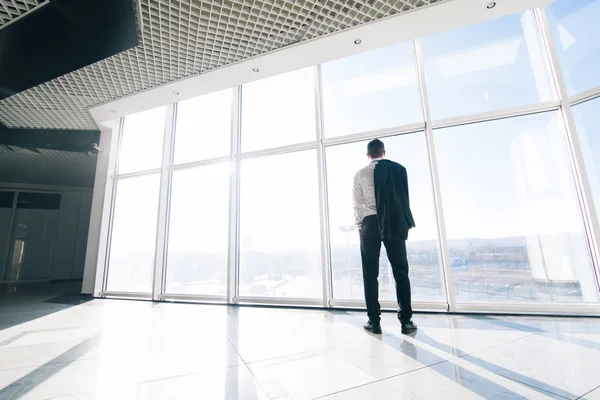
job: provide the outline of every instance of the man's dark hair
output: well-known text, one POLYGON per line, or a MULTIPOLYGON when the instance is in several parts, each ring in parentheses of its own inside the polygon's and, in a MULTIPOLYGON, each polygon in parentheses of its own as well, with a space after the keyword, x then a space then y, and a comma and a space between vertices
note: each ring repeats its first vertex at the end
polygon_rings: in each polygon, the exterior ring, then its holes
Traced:
POLYGON ((382 157, 385 151, 385 147, 383 142, 382 141, 378 139, 374 139, 368 143, 367 150, 369 156, 374 159, 382 157))

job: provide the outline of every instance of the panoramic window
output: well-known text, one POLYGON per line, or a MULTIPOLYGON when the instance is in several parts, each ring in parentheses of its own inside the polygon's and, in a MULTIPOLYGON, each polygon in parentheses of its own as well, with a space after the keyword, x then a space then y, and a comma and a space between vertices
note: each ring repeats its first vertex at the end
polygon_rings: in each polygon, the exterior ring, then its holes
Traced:
MULTIPOLYGON (((417 301, 427 301, 444 300, 444 289, 442 284, 434 204, 424 133, 416 133, 383 139, 387 152, 387 158, 399 162, 407 168, 410 191, 411 207, 417 227, 410 231, 407 247, 413 297, 417 301)), ((366 153, 367 141, 330 147, 326 149, 327 164, 328 208, 329 212, 331 257, 333 280, 333 296, 337 299, 364 299, 359 235, 355 227, 352 203, 352 195, 353 179, 356 172, 368 164, 366 153)), ((380 300, 395 301, 395 282, 383 245, 380 260, 380 300)))
POLYGON ((240 225, 240 250, 239 293, 243 296, 298 298, 322 298, 322 282, 317 161, 315 149, 288 154, 243 160, 241 164, 240 225))
POLYGON ((600 97, 593 100, 577 105, 572 108, 576 124, 577 132, 585 161, 587 173, 591 186, 595 204, 596 212, 600 211, 600 115, 598 111, 600 108, 600 97))
POLYGON ((130 115, 124 118, 124 122, 119 153, 118 168, 118 174, 122 174, 154 169, 161 167, 162 162, 163 140, 165 132, 165 120, 167 107, 165 106, 130 115))
POLYGON ((598 292, 576 192, 558 112, 546 113, 442 129, 434 131, 451 264, 457 300, 480 301, 495 301, 594 302, 598 300, 598 292))
POLYGON ((551 100, 553 95, 534 17, 530 10, 522 14, 516 14, 445 32, 421 39, 431 114, 434 120, 533 104, 551 100))
POLYGON ((242 90, 242 150, 246 152, 278 147, 305 142, 316 141, 316 129, 314 79, 314 68, 307 68, 243 85, 242 90))
POLYGON ((227 295, 227 280, 229 208, 230 163, 220 163, 173 172, 169 227, 167 266, 166 292, 180 294, 227 295))
POLYGON ((547 12, 561 67, 569 95, 580 93, 600 85, 600 43, 600 26, 597 19, 600 14, 600 0, 558 0, 547 7, 547 12))
POLYGON ((414 60, 412 42, 408 42, 322 64, 324 135, 330 137, 395 127, 423 121, 420 96, 417 84, 417 74, 414 60))
POLYGON ((177 164, 229 156, 230 148, 232 123, 231 119, 232 103, 232 88, 205 95, 178 103, 175 130, 174 163, 177 164))
MULTIPOLYGON (((118 153, 109 241, 106 289, 111 292, 152 293, 157 242, 165 264, 159 275, 166 297, 223 300, 229 295, 244 303, 315 304, 323 300, 324 273, 330 273, 332 298, 339 304, 362 304, 364 297, 359 234, 355 226, 352 203, 353 177, 366 164, 367 137, 383 136, 389 158, 407 167, 412 209, 417 227, 410 231, 407 246, 413 302, 439 308, 456 301, 459 311, 514 302, 536 309, 543 303, 600 303, 599 281, 593 261, 562 113, 546 110, 559 103, 551 62, 544 47, 536 10, 530 10, 443 32, 267 78, 261 69, 253 82, 124 117, 118 153), (425 129, 422 94, 426 95, 432 121, 433 137, 425 129), (173 158, 164 166, 164 138, 173 133, 173 158), (427 92, 421 94, 417 66, 423 68, 427 92), (447 238, 447 254, 440 250, 440 227, 447 238), (159 199, 163 199, 168 214, 159 220, 159 199), (444 275, 450 276, 453 293, 449 299, 444 275), (443 206, 443 225, 438 224, 436 206, 443 206), (433 140, 436 158, 431 160, 427 140, 433 140), (323 260, 323 240, 327 239, 329 260, 323 260), (327 237, 323 238, 322 217, 327 219, 327 237), (431 177, 432 164, 439 175, 439 182, 431 177)), ((550 27, 569 94, 588 101, 571 106, 594 202, 600 216, 600 100, 588 100, 600 85, 600 31, 593 17, 600 14, 600 0, 555 1, 546 6, 550 27)), ((396 301, 393 272, 382 245, 379 278, 380 299, 388 305, 396 301)), ((11 247, 0 251, 7 254, 15 246, 0 227, 0 234, 11 247)), ((13 212, 0 204, 0 218, 13 212)))
POLYGON ((148 176, 125 178, 117 180, 109 258, 107 290, 112 291, 151 293, 154 268, 154 262, 157 226, 160 174, 153 174, 148 176))

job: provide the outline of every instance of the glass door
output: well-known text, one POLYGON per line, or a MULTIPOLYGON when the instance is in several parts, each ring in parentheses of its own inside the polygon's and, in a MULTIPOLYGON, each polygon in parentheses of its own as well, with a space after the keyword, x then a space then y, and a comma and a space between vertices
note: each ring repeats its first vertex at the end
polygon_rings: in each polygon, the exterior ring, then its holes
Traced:
POLYGON ((7 260, 10 234, 11 230, 12 212, 15 193, 8 191, 0 191, 0 281, 2 280, 4 268, 7 260))
POLYGON ((5 274, 5 281, 26 281, 49 279, 51 253, 57 225, 61 195, 44 193, 19 193, 12 232, 7 268, 5 274))

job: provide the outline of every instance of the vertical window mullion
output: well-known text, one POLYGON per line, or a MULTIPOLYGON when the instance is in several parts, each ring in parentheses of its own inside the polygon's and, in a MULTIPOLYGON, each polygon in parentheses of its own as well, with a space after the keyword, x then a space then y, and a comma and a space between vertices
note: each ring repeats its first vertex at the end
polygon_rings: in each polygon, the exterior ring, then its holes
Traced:
POLYGON ((415 62, 417 66, 418 81, 425 122, 425 133, 427 149, 429 160, 430 174, 432 182, 434 200, 436 215, 435 215, 438 228, 438 240, 439 250, 441 254, 442 277, 442 281, 446 290, 446 295, 448 306, 448 310, 451 312, 455 310, 455 300, 454 287, 450 267, 451 265, 450 260, 445 221, 437 162, 433 137, 432 123, 430 110, 422 52, 419 39, 415 39, 413 42, 415 58, 415 62))
POLYGON ((172 159, 174 136, 174 130, 176 115, 176 108, 177 104, 173 104, 168 110, 165 120, 165 124, 162 157, 159 196, 158 223, 155 249, 152 300, 156 301, 161 300, 164 292, 165 277, 166 273, 165 263, 167 251, 168 224, 169 216, 169 207, 171 176, 171 172, 169 168, 172 159))

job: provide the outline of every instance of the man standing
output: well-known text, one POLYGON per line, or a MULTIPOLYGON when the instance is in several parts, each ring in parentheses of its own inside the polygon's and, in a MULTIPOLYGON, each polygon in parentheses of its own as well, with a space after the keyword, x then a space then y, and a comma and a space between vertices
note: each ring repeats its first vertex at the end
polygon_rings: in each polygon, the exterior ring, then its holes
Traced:
POLYGON ((380 305, 378 299, 379 260, 382 241, 384 244, 396 284, 396 293, 399 306, 398 317, 401 323, 403 335, 417 331, 417 327, 412 321, 411 294, 406 246, 409 230, 415 226, 409 203, 409 191, 406 169, 400 164, 384 159, 386 152, 382 141, 375 139, 368 144, 367 155, 371 162, 364 168, 358 171, 355 176, 353 188, 353 201, 356 224, 359 228, 365 297, 369 322, 363 327, 372 333, 381 334, 380 315, 380 305))

